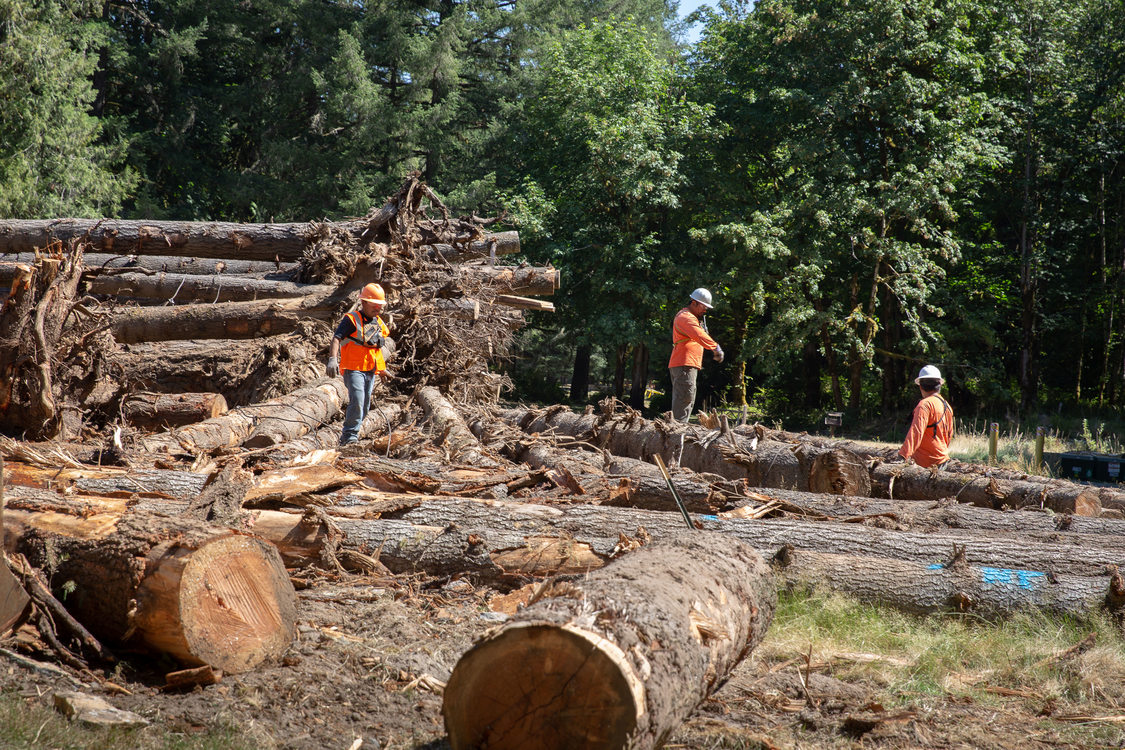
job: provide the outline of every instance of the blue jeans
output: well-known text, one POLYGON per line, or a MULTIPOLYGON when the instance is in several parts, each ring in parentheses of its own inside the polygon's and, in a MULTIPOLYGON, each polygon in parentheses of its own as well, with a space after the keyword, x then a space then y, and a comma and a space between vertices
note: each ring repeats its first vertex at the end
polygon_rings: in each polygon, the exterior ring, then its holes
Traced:
POLYGON ((348 393, 348 402, 345 414, 345 419, 340 441, 341 446, 358 441, 360 427, 368 412, 371 401, 374 381, 377 376, 376 370, 365 371, 343 370, 342 374, 348 393))

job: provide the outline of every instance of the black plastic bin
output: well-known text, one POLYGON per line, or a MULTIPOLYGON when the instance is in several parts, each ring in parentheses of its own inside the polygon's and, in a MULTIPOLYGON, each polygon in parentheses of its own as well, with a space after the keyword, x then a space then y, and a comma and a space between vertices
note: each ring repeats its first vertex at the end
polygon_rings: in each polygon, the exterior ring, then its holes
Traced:
POLYGON ((1125 482, 1125 456, 1083 453, 1064 453, 1059 455, 1059 476, 1084 481, 1113 482, 1125 482))

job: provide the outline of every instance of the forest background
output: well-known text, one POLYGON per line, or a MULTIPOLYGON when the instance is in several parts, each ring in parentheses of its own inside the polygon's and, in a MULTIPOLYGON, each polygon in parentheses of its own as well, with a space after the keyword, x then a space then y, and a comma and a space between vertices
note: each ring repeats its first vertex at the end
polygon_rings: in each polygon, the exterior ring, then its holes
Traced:
POLYGON ((1125 414, 1125 16, 1116 0, 764 0, 705 7, 692 16, 692 42, 673 2, 654 0, 239 0, 122 1, 0 0, 0 218, 104 217, 271 222, 359 216, 380 203, 415 169, 459 213, 504 214, 522 238, 525 260, 563 269, 556 314, 534 316, 508 369, 520 399, 582 403, 610 394, 654 410, 666 408, 670 320, 696 285, 716 293, 709 328, 728 353, 722 366, 705 360, 702 403, 732 406, 790 427, 819 424, 826 409, 844 411, 846 424, 904 421, 917 396, 912 377, 923 363, 939 364, 960 417, 1050 422, 1082 416, 1120 422, 1125 414))

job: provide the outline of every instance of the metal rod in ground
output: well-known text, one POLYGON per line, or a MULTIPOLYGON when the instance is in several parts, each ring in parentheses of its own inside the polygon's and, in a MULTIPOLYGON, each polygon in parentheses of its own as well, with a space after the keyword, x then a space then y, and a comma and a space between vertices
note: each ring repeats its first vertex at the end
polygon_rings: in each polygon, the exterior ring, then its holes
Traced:
POLYGON ((660 454, 653 454, 653 458, 664 478, 671 493, 689 528, 696 529, 683 502, 674 486, 671 476, 660 454))

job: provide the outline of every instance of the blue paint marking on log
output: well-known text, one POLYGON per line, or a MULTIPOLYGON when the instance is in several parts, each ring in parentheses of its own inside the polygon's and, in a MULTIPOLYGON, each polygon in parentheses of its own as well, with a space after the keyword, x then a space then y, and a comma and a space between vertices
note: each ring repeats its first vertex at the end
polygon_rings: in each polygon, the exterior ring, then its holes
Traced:
POLYGON ((700 518, 710 521, 717 521, 719 520, 717 516, 713 515, 701 515, 700 518))
MULTIPOLYGON (((1007 569, 988 567, 980 567, 982 583, 1001 586, 1014 585, 1020 588, 1029 590, 1034 587, 1035 579, 1045 578, 1046 574, 1042 572, 1014 569, 1007 569)), ((946 569, 944 564, 932 564, 927 566, 927 570, 935 570, 946 569)))
POLYGON ((981 567, 981 583, 999 585, 1015 585, 1020 588, 1029 590, 1033 588, 1035 579, 1046 578, 1046 574, 1042 572, 1022 570, 981 567))

